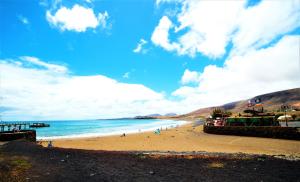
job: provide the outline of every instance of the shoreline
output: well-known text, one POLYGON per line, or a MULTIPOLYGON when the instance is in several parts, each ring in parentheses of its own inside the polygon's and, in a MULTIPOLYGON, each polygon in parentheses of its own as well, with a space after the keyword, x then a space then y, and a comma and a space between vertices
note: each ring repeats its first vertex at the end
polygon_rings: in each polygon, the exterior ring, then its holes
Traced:
MULTIPOLYGON (((142 129, 128 131, 126 132, 122 131, 112 132, 111 133, 102 135, 98 133, 86 134, 78 134, 81 136, 76 135, 76 134, 64 136, 43 137, 41 138, 37 137, 37 141, 50 141, 65 140, 84 139, 96 138, 103 137, 108 137, 119 136, 125 133, 126 135, 139 134, 151 132, 153 132, 157 129, 164 130, 167 128, 169 130, 187 125, 194 123, 193 121, 180 120, 172 120, 174 121, 184 122, 185 123, 180 123, 175 125, 167 126, 152 127, 153 128, 146 129, 140 130, 142 129), (86 136, 89 135, 91 136, 86 136)), ((171 120, 173 119, 157 119, 160 120, 171 120)))
MULTIPOLYGON (((192 152, 225 153, 235 153, 275 155, 295 156, 300 158, 300 141, 266 138, 250 137, 238 136, 220 135, 208 134, 203 132, 203 125, 194 126, 195 122, 191 122, 174 129, 162 130, 160 135, 155 134, 151 131, 146 132, 127 134, 124 138, 119 135, 98 137, 63 139, 53 140, 53 147, 92 150, 119 151, 134 151, 139 152, 154 151, 171 153, 169 152, 192 152)), ((47 146, 47 142, 39 142, 45 147, 47 146)))

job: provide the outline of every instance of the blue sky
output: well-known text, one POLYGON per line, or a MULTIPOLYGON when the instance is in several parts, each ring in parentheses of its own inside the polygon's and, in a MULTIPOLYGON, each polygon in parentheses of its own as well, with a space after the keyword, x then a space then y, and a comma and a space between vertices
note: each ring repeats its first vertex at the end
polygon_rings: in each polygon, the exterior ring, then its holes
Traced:
MULTIPOLYGON (((74 74, 85 75, 101 74, 122 81, 129 83, 141 83, 157 91, 164 91, 170 93, 180 85, 179 81, 183 72, 187 68, 201 70, 209 63, 209 59, 205 57, 197 57, 192 59, 187 56, 178 56, 175 54, 166 52, 158 47, 151 45, 147 45, 147 54, 137 54, 132 51, 136 46, 138 41, 143 38, 149 41, 154 28, 164 13, 165 8, 156 6, 155 2, 150 0, 138 1, 96 1, 91 5, 78 1, 81 4, 93 8, 95 12, 101 12, 105 11, 109 12, 111 28, 107 29, 96 28, 96 30, 91 28, 83 33, 72 31, 60 31, 50 26, 45 17, 45 13, 49 6, 44 7, 35 1, 1 1, 1 6, 4 11, 1 11, 3 19, 1 27, 5 27, 5 29, 1 29, 2 41, 3 45, 1 51, 1 58, 11 58, 18 57, 22 55, 32 55, 48 62, 66 64, 74 74), (19 16, 28 18, 29 23, 25 26, 20 20, 19 16), (125 78, 121 77, 127 72, 130 72, 130 78, 125 78)), ((71 3, 62 1, 61 6, 72 8, 75 3, 71 3)), ((215 61, 216 64, 222 64, 222 61, 215 61)))
POLYGON ((248 98, 256 95, 300 86, 299 36, 300 32, 300 8, 298 0, 276 1, 237 1, 137 0, 122 1, 114 0, 46 0, 36 1, 2 0, 0 4, 1 30, 0 66, 2 86, 0 109, 2 117, 7 120, 20 119, 78 119, 120 117, 158 113, 164 114, 169 112, 184 113, 200 108, 248 98), (271 69, 273 74, 267 73, 266 69, 271 69), (282 71, 282 66, 287 66, 286 71, 282 71), (61 105, 61 108, 54 108, 54 105, 61 105), (67 111, 63 115, 62 110, 67 111))

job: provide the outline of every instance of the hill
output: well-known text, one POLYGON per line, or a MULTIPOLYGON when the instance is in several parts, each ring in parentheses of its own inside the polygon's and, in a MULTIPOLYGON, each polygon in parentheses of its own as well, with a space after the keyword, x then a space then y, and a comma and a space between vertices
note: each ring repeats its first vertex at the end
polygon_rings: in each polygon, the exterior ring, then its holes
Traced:
POLYGON ((279 111, 282 105, 288 105, 292 109, 300 110, 300 88, 294 88, 296 89, 292 89, 274 92, 256 96, 248 99, 229 103, 219 106, 210 107, 206 108, 202 108, 194 111, 187 114, 170 117, 170 118, 175 119, 190 119, 192 120, 198 118, 205 117, 209 116, 213 109, 217 107, 233 113, 242 113, 247 107, 248 102, 249 100, 254 101, 254 100, 259 98, 261 101, 263 105, 265 111, 279 111))

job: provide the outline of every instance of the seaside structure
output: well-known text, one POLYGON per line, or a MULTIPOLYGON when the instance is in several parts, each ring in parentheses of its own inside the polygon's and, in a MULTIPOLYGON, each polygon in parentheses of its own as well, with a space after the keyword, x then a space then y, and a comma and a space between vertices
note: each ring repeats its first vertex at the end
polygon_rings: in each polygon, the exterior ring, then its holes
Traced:
POLYGON ((45 123, 34 123, 30 125, 30 128, 34 128, 45 127, 50 127, 50 125, 45 123))
POLYGON ((13 122, 15 123, 7 122, 0 122, 0 130, 1 132, 15 130, 23 130, 21 129, 27 130, 25 129, 29 128, 30 124, 29 122, 13 122))
POLYGON ((30 123, 28 122, 13 122, 15 123, 9 122, 1 122, 0 125, 0 141, 8 141, 20 139, 24 139, 30 141, 36 141, 36 131, 34 130, 29 130, 30 123))
MULTIPOLYGON (((244 110, 243 114, 239 113, 238 115, 231 117, 228 116, 225 111, 215 108, 212 114, 206 121, 203 128, 204 132, 214 134, 234 135, 263 137, 280 138, 300 140, 300 127, 289 127, 286 121, 286 127, 282 127, 279 122, 278 117, 275 113, 269 113, 264 111, 263 106, 260 99, 256 99, 254 104, 251 102, 248 103, 248 108, 244 110)), ((285 121, 287 117, 285 112, 285 121)))
POLYGON ((19 130, 21 131, 14 132, 12 131, 0 132, 0 141, 9 141, 21 139, 26 139, 24 140, 35 142, 36 140, 36 131, 34 130, 19 130))

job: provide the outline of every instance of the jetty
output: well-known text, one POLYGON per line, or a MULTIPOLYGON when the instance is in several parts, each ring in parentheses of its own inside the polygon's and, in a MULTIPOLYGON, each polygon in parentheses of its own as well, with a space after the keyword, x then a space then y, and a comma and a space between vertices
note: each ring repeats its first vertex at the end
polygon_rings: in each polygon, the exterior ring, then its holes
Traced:
POLYGON ((2 132, 6 131, 19 130, 25 130, 29 128, 30 124, 29 122, 0 122, 0 131, 2 132))
POLYGON ((35 128, 46 127, 50 127, 50 125, 45 123, 34 123, 28 126, 31 128, 35 128))

